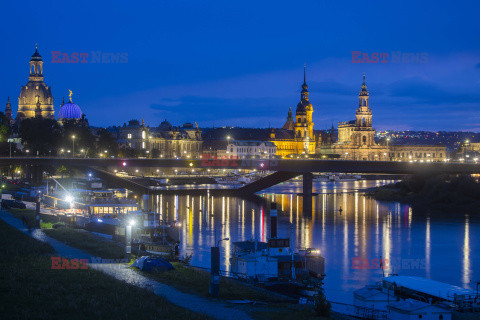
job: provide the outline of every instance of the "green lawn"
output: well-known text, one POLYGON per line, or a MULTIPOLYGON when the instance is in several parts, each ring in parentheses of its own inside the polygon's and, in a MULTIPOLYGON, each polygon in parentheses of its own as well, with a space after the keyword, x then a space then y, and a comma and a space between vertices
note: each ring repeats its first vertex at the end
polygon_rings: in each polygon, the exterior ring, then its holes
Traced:
MULTIPOLYGON (((173 286, 183 291, 197 294, 209 297, 210 272, 186 266, 178 262, 171 262, 175 269, 175 270, 166 272, 154 273, 142 273, 159 281, 173 286)), ((234 280, 222 277, 220 279, 220 291, 219 298, 227 300, 237 300, 241 299, 256 300, 268 302, 284 302, 286 299, 261 289, 254 288, 250 286, 234 280)))
POLYGON ((32 239, 0 220, 0 249, 0 315, 0 319, 156 319, 207 319, 207 317, 180 308, 146 290, 125 283, 94 270, 52 270, 50 255, 54 255, 53 250, 50 246, 32 239))
MULTIPOLYGON (((94 256, 109 259, 115 259, 124 258, 125 252, 125 247, 113 241, 94 234, 81 229, 77 229, 67 226, 63 226, 59 228, 43 229, 45 234, 66 244, 86 252, 94 256)), ((29 225, 33 225, 35 220, 35 211, 28 209, 9 209, 8 211, 21 220, 22 215, 27 218, 29 225)), ((57 219, 54 216, 42 214, 40 216, 41 220, 45 222, 41 227, 50 227, 49 223, 55 223, 57 219)))

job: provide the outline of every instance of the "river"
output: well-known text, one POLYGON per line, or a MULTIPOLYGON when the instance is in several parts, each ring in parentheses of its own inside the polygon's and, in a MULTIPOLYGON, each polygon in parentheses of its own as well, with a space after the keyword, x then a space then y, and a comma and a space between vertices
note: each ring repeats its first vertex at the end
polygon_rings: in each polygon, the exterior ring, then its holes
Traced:
POLYGON ((251 240, 267 241, 269 233, 269 207, 262 199, 276 202, 279 210, 278 221, 278 237, 290 237, 293 228, 294 243, 297 248, 318 248, 325 259, 325 289, 328 298, 334 302, 353 303, 353 291, 366 285, 381 280, 382 272, 377 259, 382 259, 385 274, 416 275, 476 290, 475 281, 480 281, 480 216, 469 216, 459 211, 448 215, 431 212, 414 212, 409 206, 391 202, 380 202, 363 195, 363 189, 390 183, 386 180, 358 181, 314 182, 314 192, 318 194, 312 198, 311 208, 304 209, 301 183, 284 183, 271 188, 259 195, 259 199, 248 200, 232 197, 193 196, 181 195, 155 196, 155 210, 168 221, 180 221, 181 255, 192 254, 191 265, 209 268, 210 264, 210 248, 219 240, 227 237, 231 240, 221 242, 221 269, 228 272, 230 268, 229 261, 234 241, 251 240))

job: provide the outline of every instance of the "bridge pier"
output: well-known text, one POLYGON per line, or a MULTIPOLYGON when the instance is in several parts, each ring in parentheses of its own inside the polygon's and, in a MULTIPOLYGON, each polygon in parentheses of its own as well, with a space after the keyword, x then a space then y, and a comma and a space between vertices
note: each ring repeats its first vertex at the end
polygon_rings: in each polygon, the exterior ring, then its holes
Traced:
POLYGON ((313 213, 313 204, 312 204, 314 197, 311 195, 306 195, 304 194, 302 198, 303 202, 303 216, 307 218, 311 218, 313 213))
POLYGON ((303 176, 303 195, 306 196, 311 196, 313 192, 313 174, 309 172, 310 173, 304 173, 303 176))

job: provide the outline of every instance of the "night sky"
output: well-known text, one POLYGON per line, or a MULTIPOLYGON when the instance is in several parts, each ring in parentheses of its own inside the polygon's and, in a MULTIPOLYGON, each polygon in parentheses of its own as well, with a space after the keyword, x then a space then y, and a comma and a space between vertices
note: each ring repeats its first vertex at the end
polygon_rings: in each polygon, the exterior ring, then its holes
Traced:
POLYGON ((303 64, 307 63, 307 81, 314 110, 315 129, 326 129, 333 123, 354 119, 363 73, 366 73, 375 128, 381 130, 391 129, 480 131, 480 2, 473 1, 190 1, 3 1, 0 21, 1 51, 0 101, 3 108, 9 95, 16 113, 20 87, 28 82, 28 62, 35 49, 35 42, 44 61, 45 82, 52 87, 56 114, 63 96, 68 97, 68 89, 73 90, 73 100, 80 106, 92 125, 107 126, 144 118, 148 125, 157 126, 165 117, 175 125, 195 121, 202 127, 220 126, 279 127, 283 125, 289 107, 295 110, 303 77, 303 64), (52 50, 67 53, 89 53, 88 63, 52 63, 52 50), (352 51, 390 54, 387 63, 352 63, 352 51), (125 63, 100 63, 92 60, 92 52, 123 54, 127 56, 125 63), (414 54, 415 58, 398 59, 398 53, 414 54))

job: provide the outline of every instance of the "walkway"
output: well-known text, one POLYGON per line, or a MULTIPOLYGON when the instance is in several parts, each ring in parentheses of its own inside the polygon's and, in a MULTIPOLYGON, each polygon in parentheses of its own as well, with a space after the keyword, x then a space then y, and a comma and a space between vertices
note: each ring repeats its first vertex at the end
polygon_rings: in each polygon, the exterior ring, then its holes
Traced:
MULTIPOLYGON (((183 308, 209 316, 216 319, 226 320, 231 319, 244 319, 248 320, 253 319, 243 311, 234 308, 223 302, 209 300, 205 298, 190 294, 184 293, 172 287, 151 279, 138 273, 134 270, 129 269, 126 263, 113 264, 97 263, 88 264, 95 269, 103 272, 115 278, 123 281, 154 292, 155 294, 163 297, 170 302, 183 308)), ((29 232, 22 222, 9 213, 4 211, 0 211, 0 218, 10 225, 31 237, 38 240, 49 244, 56 250, 58 254, 66 258, 89 259, 89 261, 94 261, 92 256, 78 249, 69 246, 59 241, 47 236, 40 230, 36 229, 29 232)))

